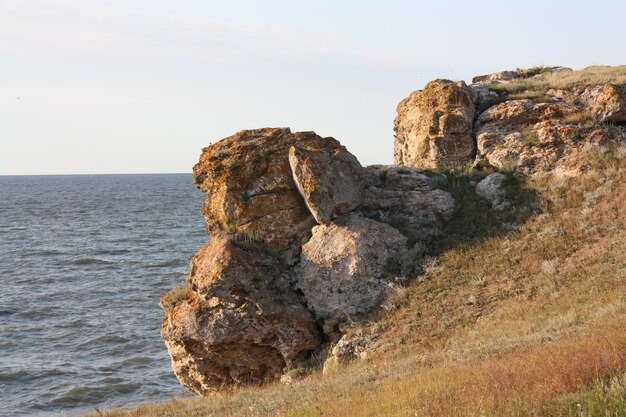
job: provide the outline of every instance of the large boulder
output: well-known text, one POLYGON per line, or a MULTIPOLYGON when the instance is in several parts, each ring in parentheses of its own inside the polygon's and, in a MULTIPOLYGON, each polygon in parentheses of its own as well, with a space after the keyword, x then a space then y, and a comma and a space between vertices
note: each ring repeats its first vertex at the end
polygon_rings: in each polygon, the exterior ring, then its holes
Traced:
POLYGON ((337 216, 348 213, 363 203, 363 169, 357 158, 337 142, 335 147, 328 146, 328 142, 323 143, 321 148, 316 142, 304 142, 291 147, 289 154, 289 159, 294 181, 307 206, 316 220, 320 224, 328 224, 337 216))
POLYGON ((473 93, 464 82, 454 82, 447 80, 436 80, 428 83, 422 91, 416 91, 400 102, 397 108, 397 116, 394 123, 395 138, 394 147, 394 164, 412 166, 419 168, 430 168, 463 164, 471 162, 476 152, 473 137, 473 123, 475 108, 473 93))
POLYGON ((314 313, 324 330, 331 338, 340 335, 341 324, 359 319, 379 306, 390 292, 389 280, 392 276, 386 269, 390 256, 406 246, 407 239, 397 230, 390 226, 364 217, 356 212, 337 218, 331 225, 314 226, 312 238, 302 247, 301 262, 294 275, 294 284, 303 294, 308 306, 314 313))
POLYGON ((171 357, 174 373, 185 387, 203 396, 229 385, 256 384, 279 379, 285 369, 290 367, 320 343, 320 337, 316 323, 290 286, 281 262, 261 248, 249 243, 241 244, 243 248, 224 235, 215 235, 192 259, 188 281, 191 288, 188 296, 167 313, 163 321, 161 333, 171 357))
POLYGON ((289 160, 289 149, 295 145, 331 153, 341 146, 333 138, 323 138, 312 132, 292 132, 287 128, 266 128, 254 130, 244 130, 203 149, 199 162, 193 168, 194 182, 207 196, 202 208, 207 224, 207 233, 214 233, 224 230, 252 236, 256 239, 262 239, 280 252, 287 263, 295 263, 302 243, 309 238, 311 227, 316 223, 294 183, 289 160))
POLYGON ((365 198, 361 211, 365 216, 391 225, 414 237, 425 238, 441 234, 444 223, 452 218, 455 208, 455 200, 449 192, 439 188, 447 179, 443 176, 429 176, 415 168, 400 166, 387 167, 378 165, 366 167, 366 181, 369 186, 365 189, 365 198))

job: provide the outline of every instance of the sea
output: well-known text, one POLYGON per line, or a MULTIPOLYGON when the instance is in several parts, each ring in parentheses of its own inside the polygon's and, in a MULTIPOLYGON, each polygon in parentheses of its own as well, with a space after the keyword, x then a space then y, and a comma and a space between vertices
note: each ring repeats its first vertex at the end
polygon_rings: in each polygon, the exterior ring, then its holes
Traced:
POLYGON ((172 287, 183 282, 191 256, 209 239, 204 231, 205 223, 200 210, 204 195, 194 187, 191 174, 135 175, 0 176, 0 416, 72 416, 118 407, 126 407, 188 395, 173 374, 168 353, 160 337, 160 328, 163 312, 158 306, 159 298, 172 287))

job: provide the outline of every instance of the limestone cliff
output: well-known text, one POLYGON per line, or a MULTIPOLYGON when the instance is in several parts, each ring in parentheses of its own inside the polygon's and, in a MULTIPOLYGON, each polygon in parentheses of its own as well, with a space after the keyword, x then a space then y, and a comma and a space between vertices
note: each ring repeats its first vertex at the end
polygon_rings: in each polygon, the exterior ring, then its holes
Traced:
POLYGON ((449 223, 464 226, 461 209, 468 195, 455 199, 455 180, 439 173, 451 169, 461 172, 487 216, 501 216, 512 213, 514 217, 539 208, 519 206, 506 186, 513 179, 548 171, 571 175, 590 169, 592 152, 612 142, 626 142, 626 78, 611 77, 608 68, 575 72, 561 67, 503 72, 475 77, 472 84, 437 79, 399 103, 395 127, 394 159, 397 166, 363 166, 335 138, 323 138, 312 132, 292 132, 285 127, 241 131, 204 149, 194 169, 194 183, 207 194, 202 210, 212 239, 193 256, 185 289, 163 297, 167 307, 161 333, 172 359, 173 370, 183 385, 202 396, 230 385, 258 384, 279 379, 286 371, 297 367, 323 344, 335 344, 328 365, 364 355, 369 340, 348 337, 349 328, 367 321, 406 280, 414 277, 433 239, 442 237, 449 223))
POLYGON ((162 335, 171 356, 174 373, 187 388, 203 395, 229 385, 255 384, 278 379, 283 372, 295 367, 322 343, 339 340, 349 323, 359 322, 377 309, 394 288, 394 273, 389 267, 391 256, 408 241, 398 230, 384 222, 395 213, 393 207, 374 202, 376 193, 387 193, 402 203, 400 211, 409 219, 411 211, 418 210, 422 222, 439 223, 436 213, 450 214, 454 203, 447 193, 424 182, 417 171, 394 172, 381 180, 379 169, 364 169, 355 157, 333 138, 323 138, 312 132, 292 132, 284 127, 241 131, 204 149, 199 162, 194 168, 194 180, 199 189, 208 193, 203 208, 211 240, 193 257, 187 281, 188 288, 173 301, 167 296, 170 307, 163 321, 162 335))
POLYGON ((498 169, 515 170, 520 174, 531 174, 542 171, 557 171, 575 174, 586 167, 585 155, 580 152, 585 146, 595 146, 622 139, 624 133, 620 126, 626 123, 626 83, 623 67, 592 67, 579 71, 561 67, 541 68, 527 70, 507 71, 474 77, 471 85, 444 80, 431 81, 422 91, 415 91, 398 105, 395 125, 394 162, 399 165, 413 166, 418 168, 469 165, 477 167, 488 166, 498 169))

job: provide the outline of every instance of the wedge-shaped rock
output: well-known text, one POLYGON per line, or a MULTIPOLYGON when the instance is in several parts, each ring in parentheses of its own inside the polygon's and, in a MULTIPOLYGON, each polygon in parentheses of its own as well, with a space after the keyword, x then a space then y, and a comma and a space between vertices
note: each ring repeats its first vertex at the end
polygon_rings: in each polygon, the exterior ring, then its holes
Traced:
POLYGON ((190 296, 167 313, 163 321, 161 333, 170 354, 175 375, 184 386, 199 394, 204 395, 229 385, 256 384, 279 379, 283 372, 321 342, 316 323, 299 298, 290 288, 281 263, 271 255, 249 243, 245 243, 245 250, 225 236, 217 235, 194 256, 191 262, 189 281, 191 288, 190 296))
POLYGON ((397 108, 397 116, 394 123, 395 138, 394 145, 394 164, 421 168, 434 168, 440 166, 448 166, 468 163, 474 158, 475 148, 472 134, 475 105, 473 93, 464 82, 454 82, 447 80, 435 80, 428 83, 422 91, 416 91, 400 102, 397 108))
POLYGON ((289 155, 289 161, 296 186, 316 221, 320 224, 329 224, 332 220, 340 215, 348 213, 363 203, 363 168, 355 156, 350 153, 335 140, 335 147, 330 147, 327 141, 321 147, 316 143, 304 143, 291 147, 289 155))
POLYGON ((357 213, 351 213, 339 218, 330 225, 314 226, 312 238, 304 245, 301 255, 301 264, 295 275, 295 286, 303 292, 308 307, 313 310, 325 333, 332 337, 339 335, 339 328, 345 322, 358 319, 380 306, 390 289, 388 282, 390 275, 386 269, 389 257, 400 249, 406 246, 406 239, 400 232, 389 225, 368 219, 357 213))

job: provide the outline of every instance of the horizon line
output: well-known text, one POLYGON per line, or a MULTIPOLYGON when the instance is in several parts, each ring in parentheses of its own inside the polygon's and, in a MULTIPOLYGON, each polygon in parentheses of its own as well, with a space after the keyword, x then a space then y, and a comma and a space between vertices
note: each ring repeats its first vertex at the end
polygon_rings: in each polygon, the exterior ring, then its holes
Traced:
POLYGON ((70 176, 109 175, 148 175, 179 174, 188 174, 192 175, 194 173, 190 171, 191 172, 129 172, 89 173, 47 173, 39 174, 41 173, 31 174, 0 174, 0 177, 6 177, 29 176, 70 176))

